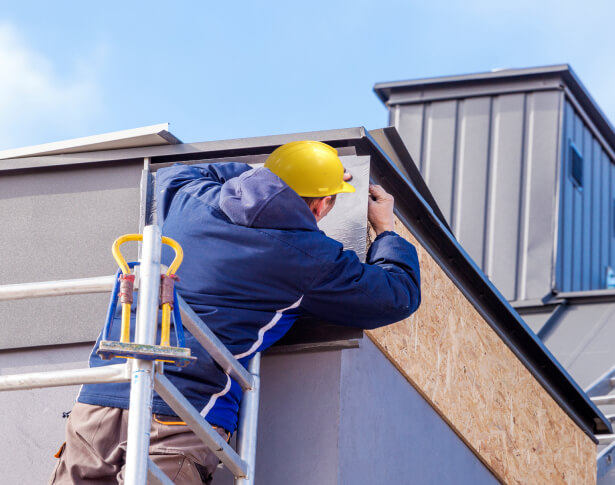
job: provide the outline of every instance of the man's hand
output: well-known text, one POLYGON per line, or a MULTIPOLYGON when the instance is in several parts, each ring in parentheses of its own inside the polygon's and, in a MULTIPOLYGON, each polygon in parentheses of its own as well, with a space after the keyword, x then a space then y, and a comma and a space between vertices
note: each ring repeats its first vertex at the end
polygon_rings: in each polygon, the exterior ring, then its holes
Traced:
POLYGON ((370 198, 368 198, 368 219, 377 235, 386 231, 394 231, 394 215, 393 211, 394 205, 394 200, 393 196, 387 193, 381 186, 370 184, 369 189, 370 198))

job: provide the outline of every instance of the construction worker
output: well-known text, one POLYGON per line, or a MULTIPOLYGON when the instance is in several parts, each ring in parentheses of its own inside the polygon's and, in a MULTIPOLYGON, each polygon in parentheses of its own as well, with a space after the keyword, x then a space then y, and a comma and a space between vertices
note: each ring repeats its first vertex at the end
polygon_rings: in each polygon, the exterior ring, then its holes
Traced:
MULTIPOLYGON (((393 198, 377 185, 369 186, 368 218, 377 235, 367 254, 367 262, 363 265, 355 254, 321 232, 316 224, 331 211, 338 195, 354 192, 335 149, 317 141, 299 141, 280 146, 268 158, 264 167, 253 169, 248 165, 236 163, 176 165, 157 171, 157 209, 163 234, 178 241, 184 250, 184 261, 178 273, 177 291, 244 366, 255 353, 264 350, 283 336, 302 312, 334 323, 366 329, 382 326, 404 319, 418 308, 420 301, 419 265, 415 248, 394 232, 393 198)), ((51 483, 122 483, 130 384, 84 384, 67 425, 67 440, 51 483)), ((165 374, 207 421, 227 439, 236 429, 238 408, 242 392, 240 386, 226 375, 189 333, 185 340, 198 360, 186 368, 165 364, 165 374)), ((155 394, 149 457, 176 483, 188 484, 209 483, 219 461, 187 427, 179 423, 171 408, 155 394)), ((101 361, 93 351, 90 367, 122 362, 117 360, 101 361)), ((173 254, 164 249, 161 262, 170 264, 173 254)), ((112 328, 119 333, 119 323, 112 328)))

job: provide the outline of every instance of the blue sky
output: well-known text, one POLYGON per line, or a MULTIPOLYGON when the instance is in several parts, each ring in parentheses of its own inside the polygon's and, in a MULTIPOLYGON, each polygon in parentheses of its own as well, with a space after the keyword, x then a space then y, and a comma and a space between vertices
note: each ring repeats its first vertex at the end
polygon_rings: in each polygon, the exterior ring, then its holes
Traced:
POLYGON ((615 2, 608 0, 499 2, 495 0, 435 1, 349 1, 275 2, 271 1, 83 2, 23 2, 4 2, 0 19, 0 149, 36 144, 170 121, 172 132, 184 141, 199 141, 357 126, 375 128, 387 125, 387 111, 371 90, 376 82, 485 71, 495 68, 520 67, 569 63, 611 121, 615 121, 615 2))

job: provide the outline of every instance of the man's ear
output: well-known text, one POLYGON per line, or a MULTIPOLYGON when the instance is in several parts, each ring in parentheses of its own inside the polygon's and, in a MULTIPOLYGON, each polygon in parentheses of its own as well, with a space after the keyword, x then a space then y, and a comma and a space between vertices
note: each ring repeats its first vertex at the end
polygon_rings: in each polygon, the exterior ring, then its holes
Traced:
POLYGON ((313 204, 311 208, 312 212, 318 221, 328 213, 334 203, 334 196, 326 196, 316 200, 313 204))
POLYGON ((310 206, 310 210, 317 220, 319 219, 322 213, 326 206, 326 202, 325 201, 326 197, 316 199, 312 202, 310 206))

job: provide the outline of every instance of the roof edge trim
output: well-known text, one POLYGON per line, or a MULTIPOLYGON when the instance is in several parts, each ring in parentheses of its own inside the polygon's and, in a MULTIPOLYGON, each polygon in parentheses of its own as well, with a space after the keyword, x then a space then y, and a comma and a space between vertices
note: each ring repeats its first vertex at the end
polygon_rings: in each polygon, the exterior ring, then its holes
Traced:
POLYGON ((433 88, 457 87, 465 85, 485 85, 490 82, 513 81, 521 82, 525 80, 558 77, 563 81, 563 85, 567 87, 593 122, 602 136, 606 139, 613 150, 615 150, 615 128, 585 87, 569 64, 560 64, 556 65, 527 68, 494 70, 494 71, 460 75, 435 77, 411 80, 376 83, 372 89, 384 105, 389 106, 389 100, 393 91, 429 90, 433 88))
POLYGON ((11 149, 0 151, 0 160, 21 158, 35 156, 44 156, 106 150, 117 148, 132 148, 151 145, 181 144, 181 141, 168 131, 169 123, 159 124, 89 136, 43 144, 11 149))

